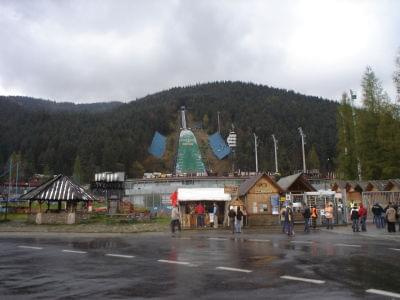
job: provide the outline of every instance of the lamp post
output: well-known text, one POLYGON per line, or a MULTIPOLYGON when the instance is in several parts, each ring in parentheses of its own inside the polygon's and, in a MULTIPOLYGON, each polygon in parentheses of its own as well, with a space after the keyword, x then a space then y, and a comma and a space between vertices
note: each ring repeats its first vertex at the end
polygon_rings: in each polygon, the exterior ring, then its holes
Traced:
POLYGON ((258 145, 257 140, 258 138, 255 133, 253 133, 254 137, 254 141, 255 153, 255 160, 256 174, 258 174, 258 160, 257 149, 258 145))
POLYGON ((298 129, 301 136, 302 144, 302 149, 303 165, 303 173, 306 173, 307 168, 306 170, 305 152, 305 139, 306 135, 303 132, 302 128, 300 126, 298 129))
POLYGON ((277 139, 276 139, 274 134, 272 134, 272 138, 274 143, 274 149, 275 165, 275 173, 278 173, 278 167, 277 152, 278 147, 277 143, 278 143, 277 139))

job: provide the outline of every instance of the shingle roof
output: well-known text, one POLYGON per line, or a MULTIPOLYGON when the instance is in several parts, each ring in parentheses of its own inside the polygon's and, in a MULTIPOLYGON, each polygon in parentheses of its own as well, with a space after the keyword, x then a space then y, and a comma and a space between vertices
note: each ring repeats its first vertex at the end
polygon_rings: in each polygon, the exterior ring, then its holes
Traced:
POLYGON ((302 174, 303 173, 299 173, 284 177, 283 177, 277 181, 278 185, 285 191, 302 175, 302 174))
POLYGON ((60 174, 51 179, 20 197, 21 200, 28 200, 51 201, 81 201, 96 200, 94 196, 84 191, 84 189, 75 183, 68 177, 60 174))
POLYGON ((282 178, 277 182, 280 187, 285 191, 289 190, 292 185, 298 180, 300 180, 303 185, 310 191, 316 191, 316 190, 308 181, 304 176, 302 173, 299 173, 295 174, 288 176, 282 178))
POLYGON ((400 188, 400 179, 389 179, 386 185, 385 186, 385 190, 389 190, 390 187, 388 186, 392 185, 397 187, 400 188))
POLYGON ((240 187, 239 188, 239 196, 243 196, 261 179, 264 175, 271 183, 271 184, 278 188, 279 191, 282 191, 282 188, 270 177, 267 174, 263 173, 251 177, 245 181, 241 183, 240 187))
POLYGON ((372 180, 368 182, 370 183, 368 184, 370 184, 375 187, 378 191, 384 191, 386 186, 388 182, 387 180, 372 180))

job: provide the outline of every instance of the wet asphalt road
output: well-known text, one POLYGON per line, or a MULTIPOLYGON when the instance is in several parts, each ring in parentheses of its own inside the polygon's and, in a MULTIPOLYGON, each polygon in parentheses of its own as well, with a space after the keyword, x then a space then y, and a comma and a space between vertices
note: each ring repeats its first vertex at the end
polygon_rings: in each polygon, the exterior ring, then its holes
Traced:
POLYGON ((390 299, 390 297, 365 292, 369 289, 376 289, 400 294, 400 242, 321 232, 315 232, 308 235, 299 234, 291 238, 281 234, 264 234, 260 231, 235 235, 222 231, 187 231, 173 237, 165 233, 154 233, 125 235, 53 234, 0 234, 0 299, 101 299, 154 298, 184 299, 197 298, 230 299, 390 299), (299 281, 295 278, 317 280, 310 282, 299 281))

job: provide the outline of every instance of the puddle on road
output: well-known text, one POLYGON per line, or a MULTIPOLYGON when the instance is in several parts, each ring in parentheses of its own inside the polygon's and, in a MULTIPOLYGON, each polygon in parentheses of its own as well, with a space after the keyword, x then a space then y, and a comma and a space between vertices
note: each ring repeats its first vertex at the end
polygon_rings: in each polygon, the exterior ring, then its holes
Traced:
POLYGON ((266 265, 276 260, 280 259, 280 257, 275 255, 264 255, 260 256, 252 256, 247 258, 247 259, 252 266, 257 266, 257 267, 266 265))

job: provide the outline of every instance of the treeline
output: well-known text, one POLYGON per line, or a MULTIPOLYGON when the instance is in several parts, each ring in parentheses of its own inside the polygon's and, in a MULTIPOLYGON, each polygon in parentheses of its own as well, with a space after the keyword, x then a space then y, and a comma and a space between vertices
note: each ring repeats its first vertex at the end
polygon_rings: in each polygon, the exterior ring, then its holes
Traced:
MULTIPOLYGON (((354 107, 352 96, 345 93, 343 94, 340 107, 338 111, 338 169, 343 178, 348 179, 356 179, 361 178, 362 180, 400 178, 400 102, 391 101, 387 93, 383 90, 381 82, 371 68, 367 67, 362 79, 362 107, 354 107)), ((400 51, 396 60, 396 70, 394 73, 393 78, 397 93, 398 101, 400 101, 400 51)))
POLYGON ((202 84, 180 88, 175 88, 148 96, 126 104, 119 103, 116 107, 110 107, 95 112, 77 107, 72 110, 54 108, 57 103, 51 103, 53 109, 46 109, 46 104, 41 110, 37 104, 34 109, 26 103, 22 105, 13 99, 0 97, 0 166, 5 166, 13 154, 13 162, 19 161, 19 175, 27 178, 34 173, 74 175, 78 181, 87 182, 92 179, 95 172, 110 171, 124 171, 131 177, 141 176, 144 171, 173 172, 173 165, 170 160, 156 159, 150 156, 147 151, 153 135, 156 130, 171 138, 175 138, 179 128, 179 110, 182 105, 187 107, 191 122, 202 123, 203 128, 208 134, 217 131, 217 112, 220 111, 221 131, 223 136, 228 135, 232 122, 238 135, 238 146, 235 166, 239 169, 247 171, 255 171, 253 133, 257 134, 259 141, 258 153, 260 170, 275 171, 272 134, 278 139, 278 149, 279 171, 284 175, 302 168, 301 140, 297 128, 302 127, 306 135, 306 147, 308 168, 320 168, 326 171, 333 171, 336 152, 335 147, 337 142, 336 117, 338 103, 316 97, 302 95, 291 91, 248 83, 227 81, 202 84))

